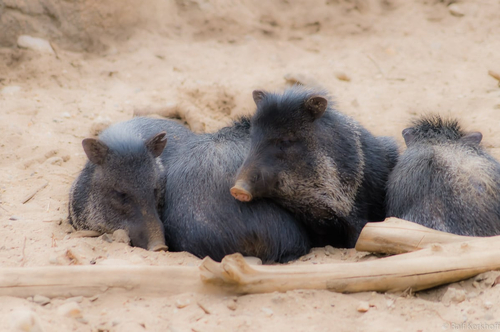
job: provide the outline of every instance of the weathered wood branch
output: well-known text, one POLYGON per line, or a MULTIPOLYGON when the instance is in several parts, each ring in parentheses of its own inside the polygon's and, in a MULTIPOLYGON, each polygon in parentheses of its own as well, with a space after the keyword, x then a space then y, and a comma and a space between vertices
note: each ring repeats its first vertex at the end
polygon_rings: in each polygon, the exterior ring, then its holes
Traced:
POLYGON ((363 229, 356 244, 356 250, 376 253, 399 254, 418 250, 429 247, 431 245, 437 243, 442 244, 474 240, 482 238, 456 235, 431 229, 412 222, 396 218, 389 218, 382 222, 368 223, 363 229))
POLYGON ((387 291, 391 292, 409 289, 416 291, 468 278, 487 271, 500 269, 500 237, 480 238, 463 237, 435 231, 408 222, 392 220, 388 222, 367 225, 358 242, 358 249, 390 253, 414 251, 407 253, 366 262, 310 265, 277 265, 269 266, 249 265, 240 254, 227 255, 220 264, 206 257, 199 267, 155 266, 77 266, 6 268, 0 269, 0 295, 26 297, 39 294, 50 297, 90 296, 101 293, 126 291, 132 295, 164 296, 188 292, 209 294, 283 292, 294 289, 325 289, 338 292, 387 291))
POLYGON ((475 238, 466 242, 439 244, 431 244, 430 247, 413 252, 371 261, 353 263, 325 264, 320 265, 250 266, 246 264, 241 255, 237 254, 226 256, 221 263, 217 263, 206 257, 200 267, 202 280, 208 284, 215 284, 237 293, 262 293, 278 291, 282 292, 294 289, 325 289, 337 292, 361 292, 365 291, 396 292, 409 289, 416 291, 431 288, 436 286, 469 278, 483 272, 500 269, 500 238, 495 236, 490 238, 475 238))
POLYGON ((127 291, 128 294, 142 296, 164 296, 189 292, 212 294, 217 293, 224 293, 224 289, 202 284, 197 267, 160 266, 59 266, 51 267, 1 268, 0 273, 0 296, 8 296, 25 297, 37 295, 43 295, 49 297, 91 296, 106 292, 116 292, 127 291))

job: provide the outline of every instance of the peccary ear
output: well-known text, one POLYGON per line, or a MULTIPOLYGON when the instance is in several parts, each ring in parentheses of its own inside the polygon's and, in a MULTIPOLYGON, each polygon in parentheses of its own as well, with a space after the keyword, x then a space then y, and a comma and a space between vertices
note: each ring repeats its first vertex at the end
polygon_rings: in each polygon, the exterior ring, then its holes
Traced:
POLYGON ((307 99, 305 103, 305 107, 309 113, 313 116, 314 120, 319 118, 323 115, 327 108, 328 103, 327 99, 321 96, 313 96, 308 99, 307 99))
POLYGON ((94 164, 99 165, 103 163, 109 149, 105 144, 98 140, 93 138, 87 138, 82 141, 82 145, 85 152, 89 160, 94 164))
POLYGON ((460 141, 468 144, 479 145, 483 137, 481 132, 473 132, 463 136, 460 140, 460 141))
POLYGON ((252 94, 255 104, 258 106, 262 100, 266 95, 266 93, 264 91, 260 90, 254 90, 252 94))
POLYGON ((167 143, 166 132, 161 132, 156 135, 147 141, 146 144, 147 149, 152 153, 155 158, 161 155, 167 143))
POLYGON ((415 137, 414 133, 413 128, 409 127, 411 128, 407 128, 402 131, 402 135, 405 141, 406 146, 409 147, 415 141, 415 137))

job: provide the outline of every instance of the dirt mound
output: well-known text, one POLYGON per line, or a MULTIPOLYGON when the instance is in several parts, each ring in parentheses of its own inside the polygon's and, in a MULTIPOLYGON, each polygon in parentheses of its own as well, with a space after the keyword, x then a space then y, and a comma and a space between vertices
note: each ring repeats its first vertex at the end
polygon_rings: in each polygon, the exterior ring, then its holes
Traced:
POLYGON ((140 21, 133 1, 126 0, 117 2, 113 1, 97 1, 91 0, 73 1, 51 0, 1 0, 0 5, 0 29, 5 32, 0 37, 0 46, 14 46, 19 35, 28 34, 48 39, 59 44, 65 48, 73 50, 98 51, 104 49, 107 39, 124 39, 130 36, 132 30, 140 21))
POLYGON ((374 17, 395 9, 400 5, 397 1, 377 0, 342 1, 299 0, 292 3, 287 1, 257 2, 250 0, 231 1, 219 0, 206 1, 180 0, 169 2, 158 0, 135 1, 129 0, 117 1, 107 0, 103 1, 89 0, 70 1, 56 0, 0 0, 0 29, 4 32, 0 36, 0 46, 14 46, 20 35, 31 35, 49 40, 65 49, 77 51, 102 52, 111 44, 129 39, 136 28, 145 28, 170 38, 192 38, 196 40, 216 39, 229 42, 236 42, 239 36, 247 34, 294 40, 300 40, 309 35, 327 31, 334 33, 362 33, 372 29, 375 21, 374 17))

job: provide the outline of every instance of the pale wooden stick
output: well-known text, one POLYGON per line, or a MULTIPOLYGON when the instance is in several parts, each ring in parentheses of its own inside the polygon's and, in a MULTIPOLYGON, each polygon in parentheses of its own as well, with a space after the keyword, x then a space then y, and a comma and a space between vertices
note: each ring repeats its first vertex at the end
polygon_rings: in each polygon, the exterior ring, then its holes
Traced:
POLYGON ((200 279, 198 267, 158 266, 58 266, 56 267, 40 267, 4 268, 0 269, 0 296, 8 296, 25 297, 37 295, 52 297, 92 296, 101 293, 127 291, 128 294, 140 296, 165 296, 189 292, 212 294, 224 294, 225 289, 203 284, 200 279))
POLYGON ((418 251, 367 262, 314 265, 306 265, 250 266, 240 254, 228 255, 220 264, 206 257, 199 268, 201 272, 195 267, 111 266, 92 266, 5 268, 0 270, 0 296, 5 295, 24 297, 36 295, 69 297, 80 295, 89 296, 104 292, 112 292, 126 290, 133 295, 157 295, 162 296, 190 292, 217 294, 236 293, 256 293, 282 291, 297 289, 326 289, 339 292, 386 291, 402 291, 410 288, 415 291, 465 279, 486 271, 500 269, 500 237, 480 238, 463 238, 444 233, 432 231, 411 223, 399 222, 403 228, 388 227, 390 233, 398 230, 407 236, 386 237, 387 247, 391 249, 391 241, 398 243, 409 243, 409 239, 413 239, 407 249, 425 248, 418 251), (438 241, 450 241, 451 238, 460 242, 441 245, 432 243, 438 241), (426 248, 421 244, 425 242, 430 247, 426 248), (432 239, 428 234, 437 236, 432 239), (418 236, 410 235, 417 232, 418 236), (427 236, 422 238, 422 232, 427 236))
POLYGON ((460 243, 451 243, 444 245, 433 245, 429 248, 410 253, 394 256, 373 261, 340 264, 271 266, 249 266, 239 254, 227 255, 221 263, 217 263, 206 257, 200 267, 202 280, 208 284, 215 284, 237 293, 262 293, 278 291, 282 292, 295 289, 325 289, 337 292, 360 292, 369 291, 390 292, 403 291, 409 289, 417 291, 469 278, 483 272, 500 269, 500 240, 497 236, 460 243))
POLYGON ((91 230, 80 230, 69 234, 69 238, 74 238, 93 237, 97 237, 103 234, 100 232, 95 231, 91 230))
POLYGON ((22 204, 24 204, 31 200, 38 192, 45 188, 48 184, 48 182, 47 182, 42 185, 38 187, 34 190, 28 194, 21 200, 22 204))
POLYGON ((499 85, 500 83, 500 73, 496 72, 492 70, 489 70, 488 73, 490 76, 494 78, 498 81, 499 81, 499 85))
POLYGON ((396 218, 389 218, 382 222, 368 223, 363 229, 356 244, 356 250, 378 253, 399 254, 422 249, 428 247, 432 244, 437 243, 443 244, 448 243, 461 242, 479 238, 475 237, 461 236, 431 229, 412 222, 396 218))

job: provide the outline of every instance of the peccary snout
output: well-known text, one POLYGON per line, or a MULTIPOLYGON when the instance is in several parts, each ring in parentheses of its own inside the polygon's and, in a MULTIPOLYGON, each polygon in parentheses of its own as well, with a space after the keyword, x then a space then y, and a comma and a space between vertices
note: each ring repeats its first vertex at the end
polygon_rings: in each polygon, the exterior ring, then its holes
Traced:
POLYGON ((165 242, 164 227, 156 211, 147 209, 143 209, 139 217, 135 221, 128 224, 126 228, 128 230, 132 245, 146 249, 150 251, 167 251, 168 249, 165 242))
POLYGON ((269 167, 265 165, 265 163, 256 162, 254 156, 259 155, 258 151, 250 151, 247 161, 241 166, 237 175, 234 186, 230 190, 231 195, 236 199, 242 202, 249 202, 256 198, 267 197, 271 197, 272 189, 275 185, 277 174, 279 170, 274 167, 269 167))
POLYGON ((248 184, 245 180, 240 179, 238 180, 237 180, 235 184, 230 190, 232 196, 236 199, 243 202, 247 202, 252 201, 253 197, 250 191, 251 190, 249 185, 248 184))

